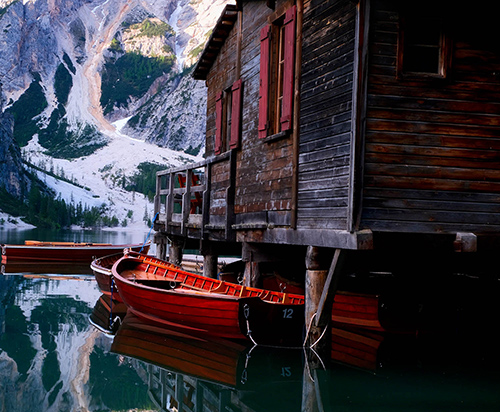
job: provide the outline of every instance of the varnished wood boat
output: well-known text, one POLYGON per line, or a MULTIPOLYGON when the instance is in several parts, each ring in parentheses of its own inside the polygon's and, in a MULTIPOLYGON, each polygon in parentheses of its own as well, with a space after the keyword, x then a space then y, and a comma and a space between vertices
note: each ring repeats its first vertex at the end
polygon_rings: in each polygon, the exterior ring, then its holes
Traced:
MULTIPOLYGON (((90 266, 97 282, 99 288, 103 294, 110 296, 114 299, 121 301, 121 298, 116 288, 111 289, 112 283, 112 275, 111 271, 113 264, 123 256, 123 251, 120 253, 106 256, 95 259, 92 261, 90 266)), ((183 266, 177 269, 185 269, 185 265, 189 268, 195 269, 195 265, 192 263, 197 261, 195 260, 183 260, 183 266)), ((148 246, 140 253, 147 254, 149 248, 149 244, 148 246)))
POLYGON ((101 257, 93 260, 90 265, 91 268, 99 288, 102 293, 112 298, 121 302, 121 298, 115 286, 112 290, 112 280, 111 271, 112 267, 123 255, 123 251, 120 253, 118 253, 101 257))
POLYGON ((167 262, 145 255, 130 252, 126 254, 112 266, 112 275, 122 300, 131 312, 144 319, 168 326, 179 326, 196 333, 203 333, 215 336, 233 339, 252 339, 258 343, 295 344, 301 341, 304 323, 304 296, 243 286, 186 272, 167 262))
POLYGON ((24 245, 1 244, 3 264, 14 261, 35 261, 40 262, 44 261, 61 262, 81 262, 89 264, 93 259, 119 252, 126 248, 138 251, 142 250, 146 252, 149 248, 149 244, 126 244, 116 245, 105 243, 86 243, 64 242, 47 242, 27 240, 24 245))
POLYGON ((372 293, 374 294, 342 291, 337 291, 335 295, 334 302, 332 308, 332 320, 333 324, 364 329, 381 332, 406 333, 413 332, 419 328, 419 304, 415 298, 405 294, 400 295, 396 294, 372 293))

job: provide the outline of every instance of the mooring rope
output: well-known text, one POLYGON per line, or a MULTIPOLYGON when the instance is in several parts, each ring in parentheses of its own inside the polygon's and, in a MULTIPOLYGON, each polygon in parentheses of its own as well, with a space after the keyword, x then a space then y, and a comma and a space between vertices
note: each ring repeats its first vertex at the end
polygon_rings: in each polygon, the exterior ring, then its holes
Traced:
POLYGON ((113 298, 114 280, 112 276, 111 275, 110 294, 110 298, 111 296, 110 303, 110 308, 109 327, 111 331, 112 329, 113 320, 112 322, 113 309, 113 298))
POLYGON ((151 226, 147 236, 139 252, 140 253, 141 253, 146 243, 150 236, 152 230, 154 226, 155 221, 159 213, 158 211, 152 221, 152 225, 151 226))

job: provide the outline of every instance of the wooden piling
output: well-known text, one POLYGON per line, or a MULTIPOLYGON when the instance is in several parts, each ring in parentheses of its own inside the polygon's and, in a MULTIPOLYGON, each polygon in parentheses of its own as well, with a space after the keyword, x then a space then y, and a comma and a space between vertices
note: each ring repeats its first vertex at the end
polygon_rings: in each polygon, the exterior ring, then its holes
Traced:
POLYGON ((320 248, 311 246, 307 248, 306 261, 305 302, 305 316, 307 336, 305 342, 305 347, 313 347, 320 357, 327 356, 330 342, 330 337, 331 309, 344 254, 341 249, 336 249, 330 265, 329 271, 325 269, 325 257, 327 250, 320 248))
POLYGON ((216 279, 217 278, 218 270, 218 255, 208 254, 203 256, 203 276, 216 279))
POLYGON ((181 265, 183 258, 183 252, 184 242, 181 240, 175 238, 171 240, 169 251, 169 262, 174 264, 177 265, 181 265))

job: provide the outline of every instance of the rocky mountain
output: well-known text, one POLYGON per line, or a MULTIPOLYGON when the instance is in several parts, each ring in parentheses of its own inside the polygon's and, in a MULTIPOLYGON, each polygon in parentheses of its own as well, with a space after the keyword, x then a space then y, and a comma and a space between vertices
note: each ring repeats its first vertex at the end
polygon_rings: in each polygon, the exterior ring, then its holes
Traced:
MULTIPOLYGON (((10 195, 18 198, 21 197, 27 186, 29 181, 25 174, 19 148, 13 137, 14 120, 13 116, 2 112, 3 102, 0 96, 0 159, 0 174, 3 178, 3 184, 0 188, 3 188, 10 195)), ((0 95, 1 97, 1 83, 0 85, 0 95)))
POLYGON ((0 79, 4 86, 3 93, 16 120, 15 135, 22 146, 38 131, 40 141, 54 156, 69 157, 92 151, 106 143, 106 135, 115 131, 110 122, 120 119, 131 118, 126 130, 133 135, 165 147, 197 153, 203 150, 204 114, 204 85, 192 80, 185 72, 194 62, 227 0, 37 0, 22 1, 0 0, 0 47, 3 57, 0 62, 0 79), (26 107, 22 98, 28 94, 31 105, 29 116, 25 112, 26 107))
MULTIPOLYGON (((62 170, 66 176, 85 170, 78 182, 82 186, 91 187, 85 180, 89 174, 109 183, 99 191, 113 190, 118 175, 131 176, 141 162, 155 162, 159 158, 166 167, 197 159, 204 151, 206 92, 204 83, 191 79, 190 71, 228 0, 0 0, 0 82, 3 86, 0 95, 4 102, 0 121, 2 134, 0 160, 12 152, 8 142, 16 141, 27 161, 39 167, 50 164, 62 170), (115 155, 112 149, 106 150, 106 165, 83 161, 92 156, 101 162, 104 156, 94 156, 101 149, 134 145, 130 139, 146 142, 155 147, 184 153, 178 156, 159 150, 153 157, 150 150, 144 149, 144 155, 133 152, 134 162, 123 162, 123 151, 115 155), (78 171, 71 170, 77 159, 80 165, 78 171), (117 138, 127 143, 116 143, 117 138)), ((16 183, 9 184, 10 175, 4 164, 0 170, 0 186, 15 190, 16 183)), ((11 162, 19 172, 19 155, 14 155, 11 162)))

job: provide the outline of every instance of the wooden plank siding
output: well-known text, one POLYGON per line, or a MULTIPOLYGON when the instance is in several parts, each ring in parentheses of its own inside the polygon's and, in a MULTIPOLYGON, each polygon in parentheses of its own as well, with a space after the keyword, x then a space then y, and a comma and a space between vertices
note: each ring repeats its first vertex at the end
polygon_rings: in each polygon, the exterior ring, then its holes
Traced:
POLYGON ((355 28, 356 18, 356 6, 348 0, 328 1, 311 0, 304 3, 303 40, 302 55, 300 129, 298 178, 297 229, 329 229, 346 230, 348 217, 349 173, 351 134, 355 28))
POLYGON ((263 223, 267 221, 268 212, 279 211, 287 211, 291 210, 292 162, 291 150, 292 144, 290 137, 276 141, 266 142, 258 138, 259 87, 260 77, 260 29, 273 20, 273 16, 284 12, 293 3, 289 1, 278 1, 274 13, 269 8, 265 2, 252 2, 244 3, 244 11, 242 23, 242 50, 241 57, 242 77, 244 84, 242 142, 242 147, 237 156, 235 211, 237 221, 243 225, 247 220, 243 214, 249 214, 249 219, 254 222, 256 212, 261 212, 263 223))
POLYGON ((365 159, 363 211, 361 225, 375 231, 435 233, 453 233, 467 231, 479 233, 500 231, 500 96, 500 55, 486 44, 488 37, 493 37, 493 28, 479 22, 468 31, 464 23, 475 23, 465 15, 453 16, 453 46, 450 71, 445 79, 396 78, 397 41, 400 18, 397 2, 386 0, 373 0, 371 21, 365 159))

